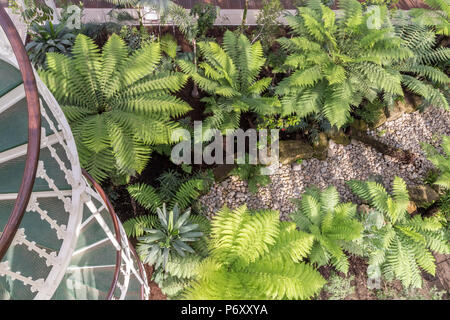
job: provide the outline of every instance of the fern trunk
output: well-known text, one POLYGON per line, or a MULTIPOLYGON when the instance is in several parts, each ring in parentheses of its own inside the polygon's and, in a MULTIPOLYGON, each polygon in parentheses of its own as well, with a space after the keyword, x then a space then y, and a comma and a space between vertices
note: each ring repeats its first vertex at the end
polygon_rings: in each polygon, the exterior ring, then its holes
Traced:
POLYGON ((364 131, 358 130, 351 128, 349 133, 352 138, 361 142, 373 148, 377 151, 383 154, 397 159, 401 162, 405 164, 409 164, 413 162, 415 158, 415 154, 412 153, 406 150, 391 146, 377 140, 373 137, 369 135, 364 131))
MULTIPOLYGON (((192 41, 193 46, 194 62, 196 70, 196 72, 198 72, 198 68, 197 51, 197 42, 195 38, 192 41)), ((194 81, 192 90, 191 95, 193 98, 197 98, 199 97, 199 93, 197 83, 194 81)))
POLYGON ((243 16, 240 29, 240 32, 243 33, 245 32, 245 25, 247 18, 248 8, 248 4, 249 4, 248 0, 245 0, 244 8, 243 12, 243 16))

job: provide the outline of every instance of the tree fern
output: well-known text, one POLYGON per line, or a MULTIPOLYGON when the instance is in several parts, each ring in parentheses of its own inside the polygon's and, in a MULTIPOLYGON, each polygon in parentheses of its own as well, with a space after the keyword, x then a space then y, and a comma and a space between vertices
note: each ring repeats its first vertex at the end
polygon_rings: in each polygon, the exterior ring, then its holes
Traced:
POLYGON ((180 299, 184 291, 189 285, 190 281, 196 278, 198 272, 198 268, 203 258, 196 254, 190 254, 183 257, 174 256, 170 258, 166 266, 166 270, 159 269, 153 278, 160 288, 163 294, 164 294, 170 299, 180 299))
MULTIPOLYGON (((348 183, 353 192, 368 202, 375 209, 369 214, 381 216, 382 220, 380 224, 372 224, 366 228, 364 241, 365 251, 369 258, 369 269, 376 275, 381 273, 389 279, 394 278, 399 279, 405 287, 421 287, 422 283, 420 268, 433 275, 435 274, 435 260, 431 252, 450 253, 447 236, 444 231, 439 217, 422 218, 418 215, 411 217, 406 211, 409 201, 409 197, 405 182, 397 176, 393 183, 393 192, 390 196, 382 185, 372 181, 365 182, 355 181, 349 181, 348 183)), ((375 276, 368 274, 370 278, 375 276)))
POLYGON ((411 57, 404 59, 393 64, 393 68, 401 73, 401 79, 402 85, 417 95, 422 96, 425 100, 421 108, 431 105, 448 109, 449 105, 448 96, 446 97, 445 92, 450 82, 449 78, 439 67, 440 64, 447 63, 450 59, 450 49, 441 47, 436 48, 436 37, 434 32, 423 26, 406 24, 396 28, 397 35, 402 38, 404 46, 413 53, 411 57))
MULTIPOLYGON (((287 21, 293 33, 292 37, 279 39, 280 46, 289 53, 285 63, 285 70, 291 72, 289 76, 282 80, 277 88, 277 93, 282 97, 283 115, 296 114, 303 117, 313 114, 323 114, 333 126, 342 127, 350 120, 352 108, 358 108, 364 98, 371 102, 375 100, 378 94, 385 92, 394 95, 403 95, 400 74, 392 70, 389 65, 394 62, 410 56, 412 52, 402 46, 399 38, 391 35, 392 29, 383 24, 379 30, 370 26, 370 14, 362 12, 361 4, 354 0, 345 0, 338 2, 344 17, 337 19, 334 12, 317 0, 309 0, 307 7, 299 7, 297 16, 288 16, 287 21)), ((381 21, 386 22, 386 7, 381 7, 381 21)))
POLYGON ((442 142, 441 146, 443 150, 443 155, 436 149, 432 146, 423 142, 422 147, 426 153, 428 160, 430 160, 435 167, 440 171, 440 175, 434 183, 450 190, 450 136, 442 136, 442 142))
POLYGON ((71 126, 80 156, 81 165, 97 180, 101 181, 116 171, 129 175, 141 172, 147 163, 151 152, 151 145, 169 143, 172 130, 178 126, 170 119, 187 113, 190 109, 188 104, 171 95, 185 84, 186 76, 179 73, 156 71, 161 60, 161 50, 159 42, 153 42, 144 46, 130 55, 124 42, 118 35, 112 35, 101 52, 91 39, 83 35, 78 35, 72 50, 73 58, 56 53, 48 53, 47 58, 48 70, 41 72, 41 76, 60 104, 71 126))
POLYGON ((322 192, 314 188, 307 190, 300 200, 295 200, 298 206, 298 210, 293 213, 291 217, 301 231, 311 234, 314 239, 313 247, 309 256, 311 262, 321 266, 330 263, 338 270, 344 273, 348 272, 349 263, 342 246, 342 242, 350 242, 362 236, 362 225, 354 218, 356 211, 356 205, 349 203, 339 204, 339 195, 335 187, 329 187, 322 192))
POLYGON ((202 42, 198 44, 203 61, 199 65, 198 71, 192 63, 182 60, 178 61, 180 68, 187 74, 191 76, 194 81, 199 87, 210 95, 202 100, 207 104, 206 113, 211 115, 205 120, 204 129, 220 129, 224 134, 227 129, 233 130, 239 127, 241 113, 252 111, 260 114, 273 113, 279 104, 278 99, 271 97, 262 97, 261 95, 268 87, 271 82, 271 78, 258 78, 265 61, 261 45, 258 41, 253 44, 243 35, 237 35, 227 29, 224 36, 223 47, 214 42, 202 42))
POLYGON ((299 8, 298 16, 288 16, 288 22, 294 34, 290 39, 283 38, 279 39, 281 45, 290 55, 286 58, 285 69, 292 73, 280 82, 276 92, 282 97, 283 115, 295 114, 305 117, 312 113, 319 113, 325 115, 332 125, 340 127, 346 124, 351 117, 352 110, 359 107, 364 100, 372 102, 383 93, 384 100, 392 104, 394 98, 403 95, 402 85, 418 95, 423 96, 428 104, 448 108, 448 102, 442 91, 435 87, 446 87, 450 81, 446 75, 429 62, 429 60, 447 61, 449 57, 446 49, 433 49, 435 39, 429 40, 432 35, 423 33, 418 36, 414 30, 427 28, 407 24, 397 28, 397 34, 393 35, 394 30, 386 16, 386 8, 381 6, 381 28, 376 28, 370 25, 372 19, 370 14, 362 12, 361 6, 356 0, 346 0, 339 2, 344 14, 341 19, 336 19, 333 12, 324 6, 317 0, 310 0, 307 7, 299 8))
POLYGON ((305 258, 313 243, 313 236, 297 231, 293 223, 279 221, 279 214, 274 211, 249 212, 245 205, 233 211, 225 207, 212 220, 211 236, 209 240, 211 255, 200 263, 196 279, 187 289, 184 298, 193 299, 308 299, 319 292, 325 281, 313 267, 300 261, 305 258))
POLYGON ((432 10, 420 8, 415 8, 411 9, 411 13, 416 19, 413 21, 416 23, 427 26, 431 26, 435 28, 437 34, 441 34, 446 36, 450 36, 450 2, 447 0, 424 0, 424 3, 428 5, 432 10))

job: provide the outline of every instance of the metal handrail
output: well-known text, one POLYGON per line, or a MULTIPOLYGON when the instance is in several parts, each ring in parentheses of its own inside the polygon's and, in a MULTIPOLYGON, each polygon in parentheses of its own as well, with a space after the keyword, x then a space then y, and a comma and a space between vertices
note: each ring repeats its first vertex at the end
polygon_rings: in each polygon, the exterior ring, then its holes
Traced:
POLYGON ((82 168, 82 173, 85 178, 90 182, 101 197, 105 204, 109 213, 110 213, 113 222, 116 239, 121 249, 116 251, 116 263, 114 275, 110 288, 107 295, 107 300, 112 300, 113 296, 119 277, 120 270, 122 257, 122 242, 119 224, 118 218, 113 207, 108 198, 105 192, 98 182, 96 182, 90 174, 86 170, 82 168))
MULTIPOLYGON (((145 281, 147 278, 145 274, 146 274, 143 264, 138 255, 134 247, 130 241, 128 239, 128 243, 133 255, 138 263, 139 271, 142 281, 145 281)), ((144 285, 145 284, 141 285, 141 299, 144 300, 145 298, 145 294, 144 285)))
POLYGON ((0 25, 9 41, 17 60, 22 77, 25 91, 28 108, 28 140, 26 161, 21 184, 12 212, 0 237, 0 261, 2 260, 9 248, 19 227, 27 207, 33 189, 38 163, 40 151, 41 123, 39 96, 33 69, 19 34, 11 19, 3 7, 0 7, 0 25))
MULTIPOLYGON (((85 178, 93 185, 94 189, 98 192, 105 204, 110 214, 113 221, 116 236, 116 240, 117 240, 120 246, 122 246, 119 223, 119 220, 112 205, 103 189, 92 177, 85 169, 82 169, 82 172, 85 178)), ((117 285, 120 270, 121 262, 121 251, 118 249, 116 257, 116 267, 114 277, 111 286, 107 295, 107 299, 110 300, 112 299, 114 291, 117 285)), ((143 281, 145 281, 146 278, 144 274, 145 271, 141 261, 134 248, 130 241, 128 241, 128 245, 130 248, 132 253, 135 257, 138 263, 139 272, 143 281)), ((141 299, 144 300, 145 298, 144 285, 141 285, 141 299)))

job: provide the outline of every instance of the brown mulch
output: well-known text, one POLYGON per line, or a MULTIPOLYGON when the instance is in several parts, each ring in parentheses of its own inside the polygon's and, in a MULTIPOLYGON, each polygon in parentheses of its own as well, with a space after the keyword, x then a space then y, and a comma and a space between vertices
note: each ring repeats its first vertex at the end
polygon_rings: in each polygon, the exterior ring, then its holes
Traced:
POLYGON ((167 300, 167 297, 162 293, 160 288, 159 287, 155 282, 150 280, 153 272, 153 267, 145 263, 144 267, 147 274, 148 282, 150 289, 150 295, 149 300, 167 300))

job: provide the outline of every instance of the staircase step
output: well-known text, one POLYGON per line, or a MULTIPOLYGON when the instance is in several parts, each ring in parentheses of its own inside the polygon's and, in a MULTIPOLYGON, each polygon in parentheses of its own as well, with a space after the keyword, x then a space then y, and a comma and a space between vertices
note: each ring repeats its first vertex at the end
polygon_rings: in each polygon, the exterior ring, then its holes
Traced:
POLYGON ((79 269, 73 272, 67 272, 64 276, 58 288, 52 298, 54 300, 105 300, 114 276, 114 267, 109 268, 99 268, 79 269))
MULTIPOLYGON (((115 248, 108 238, 105 237, 106 240, 87 246, 83 248, 77 249, 74 253, 70 262, 70 266, 76 266, 81 267, 88 266, 107 265, 111 264, 115 265, 116 261, 116 250, 115 248)), ((83 237, 83 234, 80 234, 79 238, 83 237)))
MULTIPOLYGON (((41 219, 41 215, 37 212, 27 211, 20 225, 20 228, 24 228, 28 239, 54 251, 59 249, 62 244, 62 240, 57 237, 57 231, 53 229, 48 221, 41 219)), ((55 197, 50 198, 38 198, 39 208, 45 211, 49 218, 55 221, 60 226, 62 225, 67 226, 68 220, 70 214, 64 210, 64 205, 62 201, 55 197)), ((0 229, 3 230, 8 220, 14 205, 15 199, 0 201, 0 229)))
MULTIPOLYGON (((18 101, 14 104, 0 113, 0 153, 28 143, 28 107, 26 99, 24 98, 18 101)), ((45 131, 46 137, 55 134, 49 125, 46 119, 42 117, 41 124, 45 131)), ((56 122, 47 105, 44 102, 44 109, 56 128, 56 122)))
POLYGON ((13 66, 6 62, 2 60, 0 60, 0 96, 2 96, 18 86, 22 83, 22 78, 19 70, 13 66))
MULTIPOLYGON (((0 194, 11 193, 17 193, 20 187, 26 160, 26 155, 25 155, 0 164, 0 176, 2 179, 2 183, 0 183, 0 194)), ((50 151, 46 147, 40 151, 39 160, 44 162, 44 166, 47 174, 50 178, 54 180, 55 185, 61 190, 67 190, 72 189, 65 179, 64 173, 60 168, 57 162, 51 155, 50 151)), ((44 179, 36 177, 33 189, 33 191, 50 191, 52 190, 44 179)), ((64 156, 63 147, 55 143, 54 147, 57 153, 68 166, 68 159, 64 156)))

